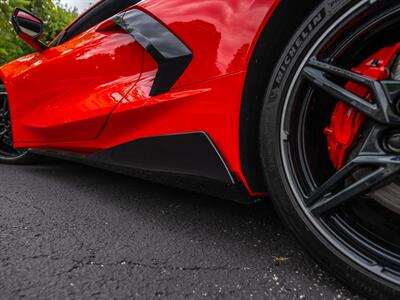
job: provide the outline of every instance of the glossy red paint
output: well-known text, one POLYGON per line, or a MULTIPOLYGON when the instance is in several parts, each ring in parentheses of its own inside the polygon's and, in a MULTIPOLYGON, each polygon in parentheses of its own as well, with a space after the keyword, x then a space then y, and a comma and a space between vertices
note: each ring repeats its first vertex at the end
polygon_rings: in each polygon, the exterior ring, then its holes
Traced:
MULTIPOLYGON (((185 43, 193 54, 193 60, 183 75, 169 92, 155 97, 148 97, 157 69, 157 64, 129 35, 119 32, 100 33, 93 29, 60 46, 22 58, 0 69, 0 77, 6 85, 10 99, 16 147, 26 147, 74 152, 84 154, 91 153, 144 137, 199 131, 205 131, 214 142, 233 174, 247 187, 246 179, 241 171, 239 145, 239 126, 241 101, 247 67, 259 35, 280 0, 211 0, 197 1, 175 0, 165 1, 145 0, 134 6, 160 21, 185 43)), ((262 192, 248 190, 252 196, 264 196, 262 192)))
POLYGON ((176 87, 184 86, 192 83, 215 78, 219 76, 245 71, 251 56, 251 52, 264 25, 272 12, 280 1, 274 0, 254 0, 250 1, 230 0, 214 0, 192 1, 177 0, 163 1, 145 0, 139 4, 142 9, 164 23, 173 32, 185 42, 194 54, 194 58, 188 69, 177 83, 176 87))
POLYGON ((93 139, 97 137, 104 125, 108 115, 134 85, 139 78, 141 71, 144 50, 131 38, 125 34, 117 31, 101 33, 91 30, 64 44, 20 59, 2 68, 10 98, 15 145, 21 142, 39 142, 46 143, 60 141, 73 141, 93 139))

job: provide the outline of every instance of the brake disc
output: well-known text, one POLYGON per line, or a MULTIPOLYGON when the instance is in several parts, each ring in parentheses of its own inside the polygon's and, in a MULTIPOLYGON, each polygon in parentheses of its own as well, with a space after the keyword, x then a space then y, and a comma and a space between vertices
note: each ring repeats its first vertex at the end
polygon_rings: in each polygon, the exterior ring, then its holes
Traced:
MULTIPOLYGON (((382 205, 400 215, 400 178, 399 178, 389 184, 378 190, 370 194, 370 197, 382 205)), ((392 80, 400 80, 400 56, 398 56, 392 68, 391 72, 391 76, 390 76, 392 80)))

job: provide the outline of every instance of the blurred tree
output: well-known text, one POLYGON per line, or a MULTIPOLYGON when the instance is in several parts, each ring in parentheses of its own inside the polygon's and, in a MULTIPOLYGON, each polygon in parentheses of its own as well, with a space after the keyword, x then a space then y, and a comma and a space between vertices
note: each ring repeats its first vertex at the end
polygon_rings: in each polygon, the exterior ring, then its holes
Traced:
POLYGON ((19 7, 27 10, 39 17, 44 21, 45 26, 43 42, 48 43, 60 33, 77 15, 77 11, 61 5, 60 0, 0 0, 0 66, 14 59, 33 52, 33 50, 17 36, 9 21, 11 15, 14 8, 19 7))

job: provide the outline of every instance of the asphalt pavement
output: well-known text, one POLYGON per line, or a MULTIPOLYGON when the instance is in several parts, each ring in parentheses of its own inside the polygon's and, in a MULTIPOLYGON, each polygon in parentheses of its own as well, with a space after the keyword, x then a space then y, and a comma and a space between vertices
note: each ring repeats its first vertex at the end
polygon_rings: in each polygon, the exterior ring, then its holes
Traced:
POLYGON ((359 299, 318 266, 297 244, 268 203, 245 206, 210 197, 187 192, 68 162, 49 159, 33 166, 0 166, 0 299, 147 299, 158 298, 181 299, 185 298, 204 299, 359 299))

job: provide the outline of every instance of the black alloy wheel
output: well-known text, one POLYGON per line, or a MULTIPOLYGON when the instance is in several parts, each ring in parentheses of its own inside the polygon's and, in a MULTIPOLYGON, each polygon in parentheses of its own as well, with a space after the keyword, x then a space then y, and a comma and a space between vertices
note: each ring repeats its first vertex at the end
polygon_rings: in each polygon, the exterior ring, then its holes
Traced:
POLYGON ((5 87, 2 85, 0 85, 0 163, 19 164, 29 164, 34 162, 38 159, 38 155, 32 154, 28 149, 15 149, 13 146, 13 141, 11 119, 9 106, 7 94, 5 87))
POLYGON ((396 1, 366 1, 324 1, 297 32, 279 62, 267 91, 261 125, 261 153, 268 187, 274 199, 276 208, 295 234, 316 259, 352 288, 374 299, 400 299, 400 75, 400 52, 393 58, 389 78, 382 82, 352 71, 378 50, 400 43, 400 3, 396 1), (329 125, 334 108, 340 100, 364 115, 365 120, 347 156, 345 165, 339 170, 335 169, 330 158, 324 129, 329 125), (368 89, 372 95, 372 100, 363 99, 345 87, 350 81, 368 89))

